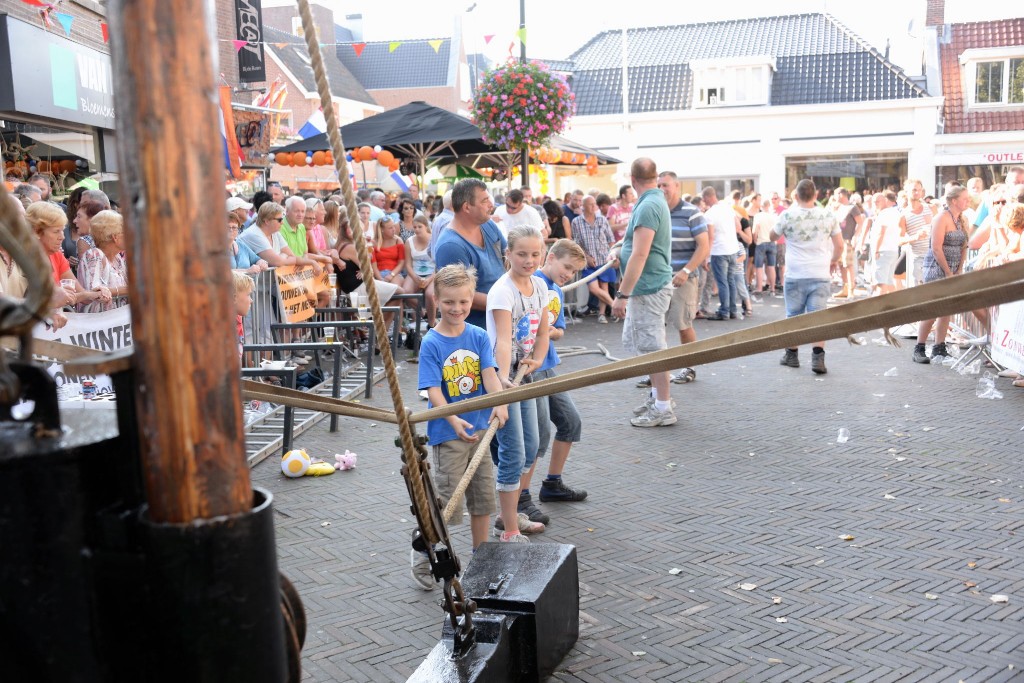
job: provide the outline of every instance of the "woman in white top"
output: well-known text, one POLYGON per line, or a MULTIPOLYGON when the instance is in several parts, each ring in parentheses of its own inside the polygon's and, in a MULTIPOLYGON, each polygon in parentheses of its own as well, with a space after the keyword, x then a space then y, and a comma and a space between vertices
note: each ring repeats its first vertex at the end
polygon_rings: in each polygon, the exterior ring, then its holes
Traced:
POLYGON ((422 214, 417 214, 413 221, 413 235, 406 240, 405 257, 405 267, 406 277, 403 284, 404 292, 413 294, 425 291, 426 317, 429 326, 433 327, 435 316, 435 299, 432 284, 436 269, 436 264, 429 251, 429 247, 431 235, 429 223, 422 214))

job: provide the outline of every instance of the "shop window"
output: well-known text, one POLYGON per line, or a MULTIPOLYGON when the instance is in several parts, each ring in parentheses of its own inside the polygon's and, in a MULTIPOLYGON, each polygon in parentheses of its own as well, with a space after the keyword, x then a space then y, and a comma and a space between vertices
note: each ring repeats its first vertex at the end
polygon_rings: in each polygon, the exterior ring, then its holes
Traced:
POLYGON ((769 104, 770 85, 771 75, 774 69, 774 58, 755 58, 753 64, 750 57, 738 62, 734 60, 717 60, 713 62, 702 60, 692 60, 690 66, 694 75, 694 107, 745 106, 769 104))
POLYGON ((965 72, 969 106, 981 108, 1024 105, 1024 47, 964 51, 961 61, 965 68, 965 72))

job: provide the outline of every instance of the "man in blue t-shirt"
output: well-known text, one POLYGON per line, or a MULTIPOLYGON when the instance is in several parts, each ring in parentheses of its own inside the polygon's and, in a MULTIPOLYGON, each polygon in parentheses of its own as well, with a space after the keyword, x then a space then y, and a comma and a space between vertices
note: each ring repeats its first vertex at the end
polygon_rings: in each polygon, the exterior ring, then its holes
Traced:
POLYGON ((449 226, 438 239, 434 253, 436 267, 440 269, 447 265, 458 264, 475 268, 477 281, 472 311, 465 322, 482 327, 486 327, 487 294, 496 281, 505 273, 504 258, 507 243, 500 230, 490 218, 494 205, 484 183, 476 179, 462 179, 454 187, 452 193, 452 210, 454 214, 449 226))
MULTIPOLYGON (((633 162, 631 168, 631 183, 639 198, 633 209, 620 254, 621 282, 611 314, 624 320, 622 339, 625 349, 635 355, 650 353, 667 348, 665 324, 672 297, 672 269, 670 261, 672 237, 669 210, 664 195, 657 187, 658 174, 654 161, 643 156, 633 162)), ((654 427, 675 424, 677 420, 672 407, 668 372, 651 373, 652 393, 643 405, 635 409, 631 424, 637 427, 654 427)))
MULTIPOLYGON (((674 287, 668 320, 678 331, 681 344, 694 342, 697 338, 693 323, 699 308, 699 283, 701 270, 710 252, 710 246, 707 223, 699 208, 682 200, 680 184, 675 172, 665 171, 659 175, 659 187, 664 194, 669 208, 672 234, 671 265, 674 272, 672 283, 674 287)), ((687 383, 695 380, 696 372, 691 368, 682 368, 671 380, 676 383, 687 383)))

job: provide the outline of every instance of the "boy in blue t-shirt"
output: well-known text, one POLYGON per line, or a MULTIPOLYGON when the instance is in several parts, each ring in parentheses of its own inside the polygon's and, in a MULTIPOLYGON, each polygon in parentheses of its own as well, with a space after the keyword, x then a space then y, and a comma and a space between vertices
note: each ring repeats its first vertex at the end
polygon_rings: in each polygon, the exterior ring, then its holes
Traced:
MULTIPOLYGON (((419 362, 418 389, 427 391, 430 407, 501 391, 491 344, 486 331, 465 322, 472 308, 476 283, 475 272, 459 263, 443 267, 435 273, 433 284, 437 307, 442 320, 422 339, 419 362)), ((434 483, 443 505, 447 503, 469 465, 482 432, 486 431, 489 421, 496 417, 502 426, 508 417, 507 406, 497 406, 490 410, 483 409, 429 421, 427 425, 428 444, 432 447, 434 483)), ((490 516, 496 509, 494 499, 495 480, 491 459, 485 456, 464 494, 470 517, 473 549, 487 539, 490 516)), ((414 548, 411 552, 411 567, 413 579, 419 587, 430 590, 436 585, 430 569, 428 556, 414 548)), ((452 523, 461 523, 461 506, 452 523)))
MULTIPOLYGON (((542 483, 539 494, 540 502, 578 502, 588 497, 585 490, 572 488, 562 481, 562 473, 572 445, 581 441, 581 420, 577 408, 567 392, 536 398, 539 427, 539 446, 537 461, 543 456, 551 439, 551 423, 556 427, 547 477, 542 483)), ((563 293, 560 286, 570 282, 579 270, 586 266, 586 254, 576 241, 561 238, 551 246, 543 267, 535 273, 549 286, 549 337, 553 342, 564 336, 565 326, 563 293)), ((530 481, 536 467, 536 459, 533 466, 521 479, 522 489, 517 511, 527 515, 532 521, 547 524, 550 519, 533 502, 529 489, 530 481)), ((556 376, 555 368, 560 362, 554 344, 550 344, 544 362, 532 375, 535 381, 556 376)))

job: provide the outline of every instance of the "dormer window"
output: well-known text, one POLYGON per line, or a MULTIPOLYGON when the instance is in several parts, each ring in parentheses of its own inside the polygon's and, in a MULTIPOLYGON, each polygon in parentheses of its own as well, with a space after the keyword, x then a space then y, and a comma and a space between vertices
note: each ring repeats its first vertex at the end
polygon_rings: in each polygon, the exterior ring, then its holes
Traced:
POLYGON ((756 57, 749 57, 715 60, 692 60, 689 65, 693 73, 694 93, 694 107, 748 106, 769 104, 771 77, 775 67, 775 57, 756 57))
POLYGON ((964 67, 965 87, 969 107, 981 109, 1024 105, 1024 46, 964 50, 959 60, 964 67))

